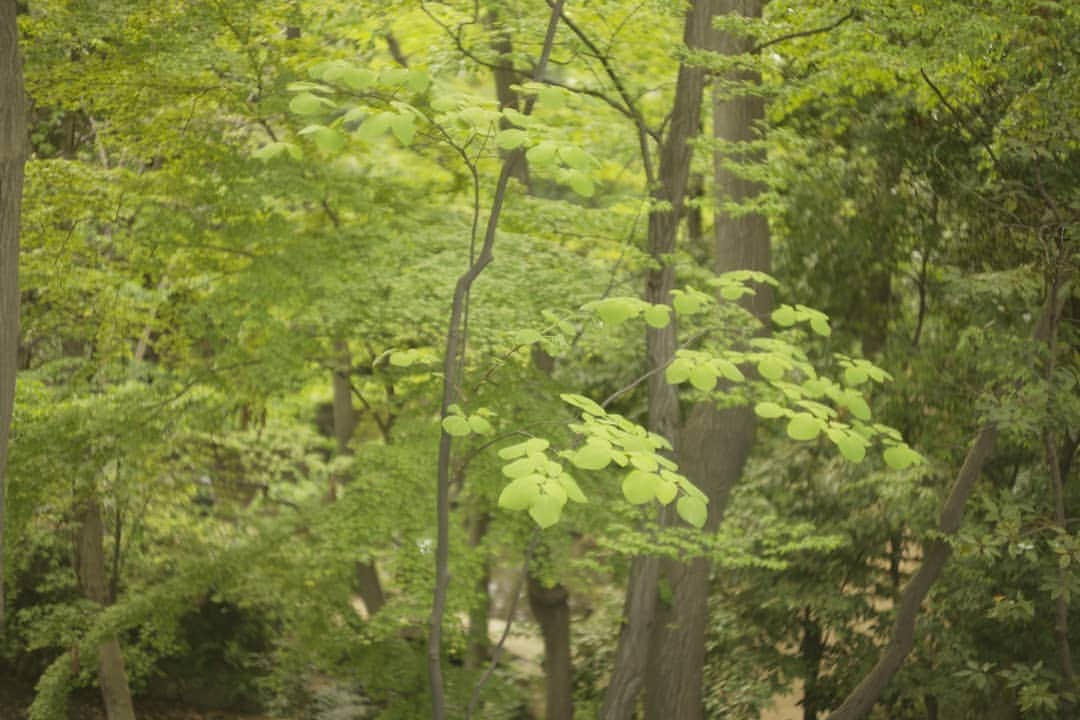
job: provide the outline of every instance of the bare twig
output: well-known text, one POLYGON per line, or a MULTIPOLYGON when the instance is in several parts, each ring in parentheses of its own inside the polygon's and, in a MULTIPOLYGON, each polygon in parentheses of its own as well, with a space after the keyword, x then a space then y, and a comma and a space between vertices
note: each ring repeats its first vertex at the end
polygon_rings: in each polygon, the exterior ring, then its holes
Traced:
POLYGON ((766 48, 780 43, 799 38, 806 37, 829 32, 837 28, 846 22, 856 17, 856 12, 853 8, 848 14, 829 24, 818 28, 795 32, 774 38, 756 45, 749 51, 753 54, 759 53, 766 48))

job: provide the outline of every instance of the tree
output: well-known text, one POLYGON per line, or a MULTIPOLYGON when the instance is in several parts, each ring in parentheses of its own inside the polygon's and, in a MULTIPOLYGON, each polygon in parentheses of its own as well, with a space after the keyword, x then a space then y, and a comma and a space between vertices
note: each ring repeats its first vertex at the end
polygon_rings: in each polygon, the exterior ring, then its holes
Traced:
POLYGON ((26 110, 16 16, 16 2, 5 0, 0 6, 0 42, 3 48, 0 52, 0 94, 5 100, 0 116, 0 637, 6 627, 4 578, 7 570, 4 560, 6 546, 4 542, 6 496, 5 492, 9 434, 14 398, 19 342, 19 309, 20 299, 18 278, 19 236, 23 179, 27 140, 26 110))

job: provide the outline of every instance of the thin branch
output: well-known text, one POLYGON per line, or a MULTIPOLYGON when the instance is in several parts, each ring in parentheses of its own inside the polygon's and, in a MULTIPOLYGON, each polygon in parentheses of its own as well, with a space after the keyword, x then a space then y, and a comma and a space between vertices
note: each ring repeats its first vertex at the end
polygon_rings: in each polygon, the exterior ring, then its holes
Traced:
POLYGON ((825 26, 813 29, 795 32, 777 37, 756 45, 750 50, 750 54, 756 54, 769 47, 780 43, 799 38, 806 37, 829 32, 837 28, 846 22, 856 17, 856 10, 853 8, 848 14, 825 26))
MULTIPOLYGON (((445 614, 449 579, 449 493, 453 437, 443 428, 440 437, 437 473, 437 532, 435 556, 435 578, 427 653, 429 683, 432 701, 432 720, 446 720, 446 702, 442 672, 442 625, 445 614)), ((496 184, 482 246, 477 257, 456 283, 450 312, 443 365, 443 388, 440 417, 445 420, 457 394, 458 369, 457 358, 463 329, 461 323, 465 305, 473 283, 492 260, 498 225, 510 180, 516 165, 524 158, 524 151, 518 147, 506 157, 496 184)), ((549 20, 541 53, 535 69, 535 79, 542 80, 551 54, 564 0, 557 0, 549 20)), ((523 113, 529 116, 535 104, 535 97, 527 99, 523 113)))
POLYGON ((534 530, 533 537, 525 552, 520 575, 515 587, 502 634, 492 653, 491 663, 488 668, 475 686, 465 715, 466 720, 470 719, 475 711, 480 697, 481 690, 494 672, 500 659, 511 629, 513 620, 522 589, 527 579, 530 560, 540 537, 539 530, 534 530))
POLYGON ((948 100, 941 91, 930 78, 924 69, 920 68, 920 74, 929 87, 955 118, 960 125, 985 149, 994 165, 1003 176, 1005 174, 1002 170, 999 160, 988 142, 982 139, 981 134, 972 129, 960 113, 948 100))

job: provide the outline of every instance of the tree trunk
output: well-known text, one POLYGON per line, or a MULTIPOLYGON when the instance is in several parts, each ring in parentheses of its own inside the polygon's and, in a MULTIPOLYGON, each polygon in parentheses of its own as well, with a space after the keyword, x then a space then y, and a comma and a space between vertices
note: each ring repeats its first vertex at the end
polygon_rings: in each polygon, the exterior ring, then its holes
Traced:
MULTIPOLYGON (((94 495, 80 505, 77 544, 77 570, 81 588, 88 599, 103 606, 109 604, 108 587, 105 569, 104 545, 104 534, 100 504, 94 495)), ((99 648, 98 673, 108 720, 134 720, 135 716, 128 681, 118 638, 114 635, 106 639, 99 648)))
MULTIPOLYGON (((466 661, 466 666, 474 669, 483 667, 490 660, 489 621, 492 602, 489 589, 491 570, 488 554, 485 549, 481 567, 481 573, 476 582, 475 589, 477 599, 470 605, 466 661)), ((489 528, 491 516, 488 512, 475 509, 471 514, 469 530, 470 536, 470 546, 474 551, 481 546, 489 528)))
MULTIPOLYGON (((358 416, 352 401, 351 371, 352 359, 347 343, 339 340, 335 344, 335 352, 340 366, 333 372, 333 415, 336 449, 338 456, 347 456, 352 454, 350 443, 358 422, 358 416)), ((357 561, 356 566, 357 590, 361 597, 369 616, 378 612, 385 603, 385 599, 374 561, 357 561)), ((328 491, 328 497, 331 502, 336 499, 337 487, 342 479, 332 474, 328 491)))
POLYGON ((4 561, 5 491, 9 430, 12 417, 19 343, 19 309, 18 266, 20 217, 23 177, 27 138, 26 109, 21 60, 18 49, 18 33, 15 3, 11 0, 0 0, 0 98, 4 99, 0 107, 0 638, 4 635, 5 621, 4 561))
MULTIPOLYGON (((675 247, 678 227, 685 203, 692 150, 689 143, 699 129, 705 74, 704 68, 682 64, 679 69, 669 130, 660 150, 660 184, 652 194, 658 204, 648 217, 648 248, 658 266, 648 273, 646 299, 653 303, 669 303, 675 279, 674 268, 667 260, 675 247)), ((622 720, 632 716, 643 683, 656 611, 659 570, 659 558, 639 555, 632 563, 614 669, 605 696, 600 716, 605 720, 622 720)), ((678 445, 677 431, 681 421, 678 394, 661 372, 653 372, 648 379, 648 428, 678 445)), ((684 41, 688 48, 705 49, 714 11, 713 0, 695 0, 689 9, 685 24, 684 41)), ((646 348, 648 371, 655 371, 668 363, 676 348, 676 325, 674 321, 665 328, 647 328, 646 348)), ((679 717, 670 713, 665 717, 679 717)))
POLYGON ((572 694, 573 690, 570 633, 570 615, 567 590, 561 583, 548 587, 530 573, 528 580, 528 597, 530 608, 541 629, 545 651, 543 663, 546 691, 545 720, 571 720, 573 716, 572 694))
MULTIPOLYGON (((710 565, 703 557, 684 563, 665 559, 661 564, 661 578, 671 588, 671 602, 658 608, 650 649, 645 718, 659 720, 674 717, 689 720, 703 717, 703 674, 710 565)), ((705 404, 694 407, 676 443, 677 459, 686 476, 709 496, 709 511, 705 531, 714 533, 722 518, 730 492, 742 474, 754 437, 754 414, 748 406, 720 410, 705 404)), ((764 217, 756 213, 733 218, 718 209, 715 222, 716 253, 714 265, 717 273, 738 269, 770 270, 770 252, 768 228, 764 217)), ((748 86, 748 92, 729 98, 713 97, 713 138, 730 143, 744 143, 758 139, 755 125, 763 118, 763 100, 751 93, 761 80, 756 74, 743 73, 734 78, 748 86)), ((754 198, 763 188, 723 168, 723 161, 728 151, 722 145, 717 151, 714 164, 718 202, 743 202, 754 198)), ((737 13, 750 17, 761 17, 761 0, 713 0, 716 14, 737 13)), ((724 33, 710 33, 710 46, 725 54, 739 54, 749 50, 749 40, 724 33)), ((769 287, 763 287, 744 304, 756 316, 766 320, 773 301, 769 287)), ((743 163, 755 159, 739 154, 743 163)))

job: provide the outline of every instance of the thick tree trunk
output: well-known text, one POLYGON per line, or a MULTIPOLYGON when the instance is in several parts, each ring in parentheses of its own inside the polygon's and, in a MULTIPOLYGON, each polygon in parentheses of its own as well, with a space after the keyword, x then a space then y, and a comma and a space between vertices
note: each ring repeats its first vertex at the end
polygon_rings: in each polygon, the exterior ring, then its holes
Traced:
MULTIPOLYGON (((648 243, 650 253, 659 266, 648 274, 646 298, 651 303, 669 303, 675 279, 674 268, 667 260, 675 247, 678 227, 686 199, 692 149, 689 143, 699 129, 705 74, 704 68, 683 64, 679 69, 669 130, 660 151, 660 184, 653 194, 659 205, 649 214, 648 243)), ((631 717, 643 683, 656 611, 660 559, 641 555, 633 559, 613 673, 605 694, 601 715, 604 720, 621 720, 631 717)), ((655 372, 648 379, 648 428, 676 444, 681 417, 677 390, 667 383, 663 373, 655 372)), ((685 24, 684 41, 688 48, 705 49, 714 11, 713 0, 695 0, 689 9, 685 24)), ((650 371, 665 367, 676 350, 676 326, 673 321, 666 329, 648 328, 646 332, 647 365, 650 371)))
POLYGON ((528 597, 530 608, 541 629, 545 651, 543 663, 546 688, 545 720, 571 720, 573 716, 572 691, 572 672, 570 630, 570 614, 567 589, 561 583, 548 587, 530 573, 528 580, 528 597))
MULTIPOLYGON (((104 533, 100 505, 95 495, 82 502, 80 507, 77 543, 77 569, 81 588, 88 599, 103 606, 108 604, 109 596, 104 557, 104 533)), ((99 649, 98 673, 108 720, 134 720, 135 716, 129 687, 118 638, 114 635, 104 641, 99 649)))
MULTIPOLYGON (((661 563, 661 577, 671 589, 671 603, 658 607, 650 651, 646 694, 646 719, 663 720, 673 717, 689 720, 703 717, 702 690, 710 564, 700 557, 686 564, 667 559, 661 563)), ((689 479, 706 493, 710 499, 706 531, 714 533, 722 518, 730 492, 741 476, 754 439, 754 416, 749 406, 718 410, 711 405, 698 405, 692 410, 676 444, 677 460, 689 479)), ((744 269, 770 271, 770 252, 768 228, 764 217, 756 213, 733 218, 718 209, 715 222, 716 253, 714 265, 717 272, 744 269)), ((713 97, 713 138, 729 143, 747 143, 759 138, 755 125, 763 118, 763 102, 759 96, 750 94, 760 81, 756 74, 742 74, 734 78, 746 84, 748 92, 734 97, 713 97)), ((723 145, 717 150, 714 167, 718 203, 752 200, 763 188, 725 169, 722 162, 730 151, 723 145)), ((738 13, 750 17, 761 17, 762 0, 713 0, 716 14, 738 13)), ((710 47, 725 54, 737 54, 748 51, 750 41, 724 33, 710 33, 710 47)), ((747 308, 759 318, 766 319, 772 304, 771 291, 765 286, 746 301, 747 308)), ((735 160, 750 162, 755 156, 739 153, 735 160)))
POLYGON ((5 491, 9 430, 12 416, 19 343, 19 296, 18 276, 19 232, 23 177, 27 138, 26 111, 15 4, 12 0, 0 0, 0 117, 0 637, 4 635, 5 622, 4 559, 5 491))

